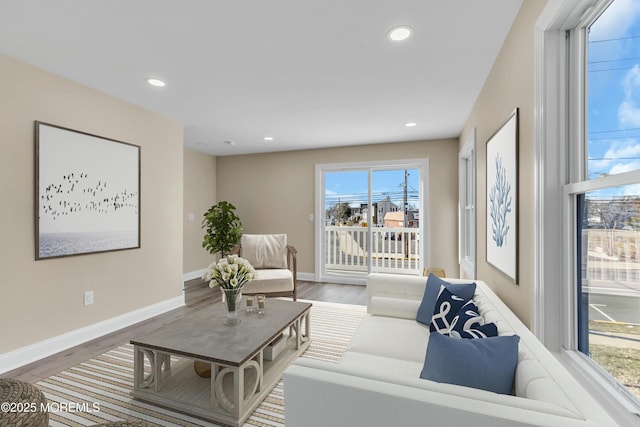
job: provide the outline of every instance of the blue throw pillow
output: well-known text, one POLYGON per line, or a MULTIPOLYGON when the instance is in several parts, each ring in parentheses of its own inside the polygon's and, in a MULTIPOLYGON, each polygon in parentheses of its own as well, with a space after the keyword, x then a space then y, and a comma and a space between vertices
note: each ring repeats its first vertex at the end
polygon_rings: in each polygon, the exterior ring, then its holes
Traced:
POLYGON ((454 284, 445 281, 431 273, 427 279, 423 298, 418 310, 416 319, 417 321, 426 325, 430 325, 441 286, 445 286, 450 292, 462 298, 466 301, 472 299, 475 293, 476 283, 454 284))
POLYGON ((490 337, 494 337, 498 336, 498 331, 497 327, 495 323, 486 323, 488 324, 480 325, 476 324, 469 329, 457 331, 458 330, 451 330, 448 335, 455 338, 472 339, 485 338, 490 337))
POLYGON ((436 302, 434 312, 430 324, 430 331, 432 332, 436 331, 442 334, 449 332, 453 321, 457 314, 467 301, 464 299, 448 291, 446 287, 442 286, 436 302))
POLYGON ((432 332, 429 338, 424 365, 420 377, 428 380, 476 388, 502 394, 510 394, 512 390, 518 358, 518 344, 520 339, 518 335, 490 337, 482 339, 458 339, 442 335, 436 332, 432 332))

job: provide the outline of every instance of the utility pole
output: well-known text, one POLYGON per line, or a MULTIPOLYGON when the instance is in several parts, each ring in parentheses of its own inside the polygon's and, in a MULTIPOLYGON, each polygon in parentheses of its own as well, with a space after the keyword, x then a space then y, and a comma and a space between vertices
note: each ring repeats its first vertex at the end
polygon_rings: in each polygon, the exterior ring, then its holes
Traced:
POLYGON ((403 196, 404 218, 404 227, 408 227, 408 189, 407 191, 408 183, 408 172, 405 168, 404 175, 404 187, 403 196))
MULTIPOLYGON (((404 185, 403 198, 404 218, 403 225, 406 229, 408 226, 408 189, 407 191, 408 185, 408 172, 405 168, 404 175, 404 185)), ((408 241, 411 233, 406 233, 404 240, 404 250, 405 258, 408 258, 409 249, 408 245, 410 245, 408 241)))

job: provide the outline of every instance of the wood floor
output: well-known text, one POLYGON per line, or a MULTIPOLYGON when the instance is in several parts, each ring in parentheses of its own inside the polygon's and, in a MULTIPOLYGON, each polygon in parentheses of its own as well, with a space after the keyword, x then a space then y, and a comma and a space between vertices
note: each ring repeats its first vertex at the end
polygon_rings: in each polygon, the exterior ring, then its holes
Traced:
MULTIPOLYGON (((85 360, 103 353, 128 341, 134 336, 155 329, 160 326, 177 320, 189 313, 205 308, 212 303, 220 300, 220 292, 212 290, 200 280, 196 280, 185 283, 185 306, 179 308, 77 346, 1 375, 6 378, 13 378, 34 383, 75 365, 85 360)), ((347 304, 366 305, 366 286, 298 281, 298 299, 332 302, 347 304)))

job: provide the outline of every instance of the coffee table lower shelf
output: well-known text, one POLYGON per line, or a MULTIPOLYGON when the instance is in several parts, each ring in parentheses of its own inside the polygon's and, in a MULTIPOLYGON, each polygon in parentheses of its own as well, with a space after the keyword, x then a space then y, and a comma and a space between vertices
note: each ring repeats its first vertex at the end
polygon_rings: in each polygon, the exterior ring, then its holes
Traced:
POLYGON ((138 345, 134 345, 135 384, 131 395, 135 398, 182 412, 187 414, 237 427, 242 426, 246 420, 279 382, 285 369, 310 346, 310 338, 300 341, 295 336, 287 338, 287 348, 281 352, 275 360, 271 361, 263 359, 263 349, 258 352, 255 357, 239 367, 212 362, 211 379, 198 377, 192 365, 194 360, 211 363, 205 360, 173 355, 168 353, 138 345), (143 370, 144 357, 147 357, 151 365, 151 372, 145 378, 143 370), (237 404, 240 394, 245 397, 237 404))

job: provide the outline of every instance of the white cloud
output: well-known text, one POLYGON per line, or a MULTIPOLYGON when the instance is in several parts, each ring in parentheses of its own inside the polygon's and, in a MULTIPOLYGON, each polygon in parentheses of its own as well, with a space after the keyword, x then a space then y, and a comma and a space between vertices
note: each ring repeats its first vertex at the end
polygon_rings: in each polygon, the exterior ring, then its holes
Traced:
POLYGON ((610 174, 615 174, 640 169, 640 159, 636 160, 640 155, 640 142, 632 138, 613 142, 608 149, 603 155, 603 159, 599 160, 589 160, 589 170, 606 172, 610 174))
POLYGON ((618 110, 618 121, 621 126, 640 127, 640 109, 638 106, 640 99, 640 70, 640 66, 636 65, 628 71, 622 81, 625 99, 620 103, 618 110))
POLYGON ((627 101, 623 101, 620 105, 618 109, 618 115, 619 121, 621 125, 636 127, 640 127, 640 108, 636 107, 634 103, 627 101))
POLYGON ((614 38, 626 37, 628 30, 640 14, 640 3, 635 0, 615 0, 591 28, 589 36, 590 40, 606 40, 614 38))
POLYGON ((640 184, 631 184, 633 185, 628 185, 624 187, 623 188, 623 196, 636 196, 640 195, 640 184))
POLYGON ((640 161, 633 161, 629 162, 623 163, 618 163, 613 166, 610 170, 609 173, 613 175, 614 174, 618 174, 636 170, 640 169, 640 161))

